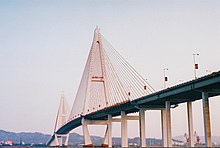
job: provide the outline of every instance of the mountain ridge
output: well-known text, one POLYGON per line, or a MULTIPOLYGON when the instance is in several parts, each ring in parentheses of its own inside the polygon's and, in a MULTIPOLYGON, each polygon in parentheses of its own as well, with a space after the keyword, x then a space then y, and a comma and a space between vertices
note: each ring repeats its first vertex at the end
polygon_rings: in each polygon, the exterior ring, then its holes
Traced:
MULTIPOLYGON (((26 144, 46 144, 47 142, 51 136, 51 135, 38 132, 19 132, 19 133, 2 130, 0 130, 0 142, 2 141, 6 141, 11 140, 16 144, 20 144, 18 143, 23 142, 26 144)), ((69 140, 69 144, 72 145, 82 145, 84 142, 84 138, 82 135, 75 133, 70 133, 69 140)), ((91 136, 91 139, 94 145, 101 145, 104 140, 104 138, 103 137, 95 136, 91 136)), ((149 138, 145 141, 148 143, 162 144, 162 140, 161 139, 149 138)), ((117 137, 113 137, 112 140, 114 145, 120 145, 121 143, 121 138, 117 137)), ((136 138, 128 138, 128 142, 130 143, 134 143, 139 144, 139 137, 134 137, 136 138)))
MULTIPOLYGON (((51 135, 38 132, 14 132, 2 130, 0 130, 0 142, 2 141, 6 141, 11 140, 16 144, 20 144, 18 143, 23 142, 26 144, 46 144, 49 139, 50 139, 51 135)), ((82 145, 84 142, 84 138, 82 135, 75 133, 70 133, 69 140, 69 144, 72 145, 82 145)), ((152 143, 156 145, 160 145, 162 144, 162 140, 161 139, 151 138, 146 138, 146 140, 147 144, 151 145, 152 143)), ((92 139, 93 144, 97 145, 101 145, 104 140, 104 138, 103 137, 95 136, 91 136, 91 141, 92 139)), ((116 145, 120 145, 121 143, 121 138, 117 137, 113 137, 113 143, 116 145)), ((128 141, 130 143, 134 143, 139 144, 139 137, 134 137, 136 138, 129 138, 128 141)), ((220 136, 212 136, 212 142, 220 144, 220 136)), ((182 134, 181 136, 177 136, 173 137, 173 139, 185 142, 185 138, 182 134)), ((200 136, 201 142, 204 143, 204 136, 200 136)))

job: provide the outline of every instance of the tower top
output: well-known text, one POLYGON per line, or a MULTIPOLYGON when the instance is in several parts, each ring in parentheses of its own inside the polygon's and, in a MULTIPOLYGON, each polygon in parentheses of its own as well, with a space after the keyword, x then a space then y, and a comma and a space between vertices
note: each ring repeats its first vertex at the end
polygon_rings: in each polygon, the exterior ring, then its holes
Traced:
POLYGON ((100 29, 97 25, 94 31, 94 36, 90 51, 87 60, 78 90, 72 108, 70 116, 70 120, 85 116, 93 112, 104 109, 106 107, 133 100, 154 92, 153 88, 147 83, 145 79, 138 74, 124 59, 100 33, 100 29))
POLYGON ((99 33, 100 32, 100 28, 97 26, 96 25, 95 32, 95 33, 99 33))

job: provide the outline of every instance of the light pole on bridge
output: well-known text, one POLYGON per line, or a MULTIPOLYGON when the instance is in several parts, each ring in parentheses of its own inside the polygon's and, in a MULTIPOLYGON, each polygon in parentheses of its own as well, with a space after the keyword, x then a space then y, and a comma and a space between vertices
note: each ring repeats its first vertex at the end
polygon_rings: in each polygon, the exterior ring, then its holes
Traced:
POLYGON ((168 81, 168 77, 166 75, 166 71, 168 71, 168 68, 164 68, 163 70, 164 78, 164 90, 166 87, 166 82, 168 81))
POLYGON ((195 79, 197 79, 196 72, 196 71, 198 68, 198 64, 196 62, 196 56, 200 55, 197 53, 198 54, 193 54, 193 58, 194 66, 194 73, 195 79))

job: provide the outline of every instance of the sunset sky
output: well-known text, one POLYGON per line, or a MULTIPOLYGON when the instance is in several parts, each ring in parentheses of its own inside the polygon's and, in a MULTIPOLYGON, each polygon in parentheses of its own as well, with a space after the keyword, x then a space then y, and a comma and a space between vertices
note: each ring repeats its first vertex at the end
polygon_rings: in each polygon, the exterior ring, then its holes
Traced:
MULTIPOLYGON (((163 86, 163 69, 168 68, 167 75, 169 80, 167 86, 170 87, 194 78, 193 67, 193 53, 200 53, 196 57, 196 61, 199 65, 198 76, 203 76, 215 71, 220 71, 220 1, 216 0, 177 0, 142 0, 136 1, 128 0, 111 0, 107 1, 97 0, 37 0, 0 0, 0 118, 0 129, 18 132, 39 132, 52 134, 56 115, 59 104, 62 89, 71 109, 80 81, 93 38, 93 32, 97 25, 101 28, 101 33, 128 62, 157 90, 161 90, 163 86)), ((178 108, 172 109, 172 130, 173 136, 182 135, 187 131, 186 104, 181 104, 178 108)), ((160 111, 146 111, 146 136, 160 138, 161 136, 160 119, 160 111)), ((219 116, 220 110, 220 97, 210 98, 211 122, 212 134, 216 136, 220 136, 220 120, 219 116)), ((193 109, 194 127, 199 135, 203 135, 203 126, 202 105, 200 100, 193 103, 193 109)), ((129 137, 133 137, 138 136, 138 122, 133 121, 129 123, 129 137)), ((91 129, 91 135, 104 135, 104 129, 94 125, 91 129)), ((120 123, 113 124, 113 136, 120 136, 120 123)), ((82 129, 78 128, 72 132, 82 133, 82 129)))

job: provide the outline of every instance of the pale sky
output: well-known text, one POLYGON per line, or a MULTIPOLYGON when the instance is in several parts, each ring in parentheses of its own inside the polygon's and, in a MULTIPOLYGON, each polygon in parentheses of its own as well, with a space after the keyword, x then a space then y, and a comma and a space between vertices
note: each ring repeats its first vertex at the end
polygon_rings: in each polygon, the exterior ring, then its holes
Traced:
MULTIPOLYGON (((200 53, 195 59, 199 64, 198 76, 202 76, 214 71, 220 71, 220 1, 216 0, 208 0, 204 1, 200 0, 177 0, 149 0, 137 1, 117 0, 113 1, 91 0, 80 1, 68 0, 41 0, 37 1, 29 0, 0 0, 0 112, 0 129, 18 132, 39 132, 52 134, 60 98, 61 90, 64 90, 69 105, 72 106, 79 84, 90 48, 92 42, 93 32, 97 25, 101 28, 101 32, 105 37, 122 56, 157 90, 163 89, 163 69, 168 68, 167 74, 169 78, 168 87, 193 79, 194 75, 193 70, 193 53, 200 53)), ((187 131, 186 108, 186 104, 183 104, 172 110, 172 130, 173 136, 182 135, 187 131)), ((147 137, 161 138, 160 119, 160 111, 147 111, 146 115, 147 137)), ((220 97, 210 98, 212 134, 220 136, 220 120, 219 115, 220 97)), ((202 107, 201 101, 193 102, 194 127, 199 135, 203 135, 203 120, 201 107, 202 107)), ((138 136, 138 122, 132 122, 129 122, 129 137, 133 137, 138 136)), ((100 130, 99 126, 94 126, 91 130, 92 135, 104 136, 104 129, 100 130)), ((113 136, 120 136, 120 124, 113 124, 113 136)), ((81 127, 72 132, 82 133, 81 127)))

